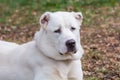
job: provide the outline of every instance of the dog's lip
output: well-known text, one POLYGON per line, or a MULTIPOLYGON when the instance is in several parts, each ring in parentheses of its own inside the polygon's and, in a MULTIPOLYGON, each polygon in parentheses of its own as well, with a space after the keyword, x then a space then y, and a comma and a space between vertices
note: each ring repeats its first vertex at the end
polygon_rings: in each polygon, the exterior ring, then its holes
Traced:
POLYGON ((70 54, 71 55, 76 54, 77 51, 72 51, 74 52, 69 52, 63 53, 59 52, 60 56, 61 55, 68 54, 66 55, 70 54))
POLYGON ((59 52, 60 55, 63 55, 63 53, 59 52))

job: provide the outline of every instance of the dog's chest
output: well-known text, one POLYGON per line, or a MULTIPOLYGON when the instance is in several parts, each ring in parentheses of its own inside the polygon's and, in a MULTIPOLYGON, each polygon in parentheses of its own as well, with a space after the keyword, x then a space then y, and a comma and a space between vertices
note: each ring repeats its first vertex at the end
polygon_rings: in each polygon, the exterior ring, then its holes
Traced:
POLYGON ((55 76, 56 80, 67 80, 67 76, 68 72, 67 70, 63 70, 62 68, 61 72, 59 69, 54 69, 53 75, 55 76))
MULTIPOLYGON (((67 64, 59 62, 60 63, 56 62, 58 63, 53 63, 55 64, 51 63, 50 64, 43 67, 42 70, 44 71, 40 71, 45 73, 43 74, 45 75, 49 75, 47 76, 53 80, 68 80, 68 74, 70 70, 70 64, 67 63, 67 64)), ((41 74, 42 74, 43 73, 41 73, 41 74)))

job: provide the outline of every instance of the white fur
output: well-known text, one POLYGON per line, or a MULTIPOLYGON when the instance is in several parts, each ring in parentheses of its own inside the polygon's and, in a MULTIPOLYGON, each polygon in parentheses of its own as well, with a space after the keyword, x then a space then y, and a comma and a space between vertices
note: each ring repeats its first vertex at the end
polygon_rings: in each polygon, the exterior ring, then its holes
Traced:
POLYGON ((10 42, 0 41, 0 53, 8 54, 8 53, 18 46, 18 44, 10 42))
POLYGON ((82 21, 82 15, 81 13, 69 12, 53 12, 55 13, 50 12, 46 12, 41 16, 40 21, 41 28, 40 31, 36 32, 34 40, 30 42, 20 45, 18 45, 14 43, 9 43, 1 41, 0 42, 0 80, 83 80, 83 75, 81 66, 81 62, 80 60, 82 56, 83 52, 82 46, 81 46, 80 42, 80 38, 79 31, 82 21), (74 39, 76 43, 76 47, 77 51, 74 55, 72 52, 67 54, 67 49, 65 44, 68 39, 74 39), (54 31, 59 28, 61 29, 61 33, 55 33, 54 31), (75 27, 77 29, 73 31, 70 30, 71 26, 75 27), (63 55, 59 54, 62 53, 63 55))

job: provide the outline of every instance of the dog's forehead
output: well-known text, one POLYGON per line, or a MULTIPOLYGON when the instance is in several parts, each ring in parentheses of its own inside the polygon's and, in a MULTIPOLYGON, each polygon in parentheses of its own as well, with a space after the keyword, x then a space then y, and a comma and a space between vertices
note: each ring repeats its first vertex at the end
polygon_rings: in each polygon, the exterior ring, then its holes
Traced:
POLYGON ((70 26, 74 26, 75 25, 76 27, 77 23, 77 22, 74 16, 75 15, 73 15, 69 12, 54 12, 56 13, 52 13, 51 16, 51 22, 55 24, 53 25, 60 26, 66 26, 64 27, 70 26))
POLYGON ((51 15, 55 18, 60 19, 65 19, 63 20, 73 18, 75 17, 69 12, 55 12, 51 15))
POLYGON ((57 15, 60 16, 67 16, 71 14, 71 12, 54 12, 53 14, 57 16, 57 15))

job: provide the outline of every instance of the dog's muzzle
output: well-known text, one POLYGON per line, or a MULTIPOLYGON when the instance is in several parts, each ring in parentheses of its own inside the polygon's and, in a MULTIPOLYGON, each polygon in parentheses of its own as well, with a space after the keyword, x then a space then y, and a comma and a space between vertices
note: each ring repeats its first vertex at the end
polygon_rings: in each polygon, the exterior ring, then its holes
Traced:
POLYGON ((76 53, 76 41, 73 39, 69 39, 71 40, 67 40, 66 43, 67 50, 68 54, 70 52, 76 53))

